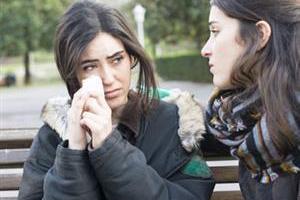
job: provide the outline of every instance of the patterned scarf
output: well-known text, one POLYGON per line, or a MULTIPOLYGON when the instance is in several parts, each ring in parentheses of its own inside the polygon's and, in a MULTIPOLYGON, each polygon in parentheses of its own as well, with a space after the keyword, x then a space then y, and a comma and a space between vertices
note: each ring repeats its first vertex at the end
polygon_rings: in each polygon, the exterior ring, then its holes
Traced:
POLYGON ((252 174, 253 178, 262 183, 269 183, 275 180, 282 172, 296 173, 300 170, 299 153, 299 149, 297 149, 289 155, 283 157, 278 151, 273 143, 269 132, 267 128, 266 117, 261 111, 262 105, 258 94, 254 93, 250 99, 244 100, 236 100, 232 101, 232 107, 231 112, 226 112, 224 103, 227 99, 237 95, 241 91, 228 90, 224 91, 216 91, 212 96, 206 110, 206 124, 208 128, 208 132, 214 135, 222 143, 230 147, 231 151, 231 154, 245 164, 252 174))

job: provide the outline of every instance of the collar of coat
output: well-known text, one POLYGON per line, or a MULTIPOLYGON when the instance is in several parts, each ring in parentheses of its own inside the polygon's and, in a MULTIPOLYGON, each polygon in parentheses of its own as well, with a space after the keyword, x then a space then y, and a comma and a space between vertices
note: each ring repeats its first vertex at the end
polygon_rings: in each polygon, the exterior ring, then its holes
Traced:
MULTIPOLYGON (((205 129, 203 116, 203 107, 194 99, 193 95, 187 92, 183 92, 178 90, 171 90, 169 95, 161 100, 171 103, 176 104, 178 108, 179 122, 179 127, 178 134, 181 140, 181 144, 186 151, 191 152, 193 149, 198 148, 199 141, 203 138, 201 134, 205 133, 205 129)), ((42 110, 41 119, 46 123, 53 129, 57 132, 61 139, 64 140, 68 138, 66 133, 67 121, 67 114, 70 107, 70 99, 67 97, 56 97, 48 100, 44 106, 42 110)), ((124 118, 119 121, 132 130, 136 134, 138 130, 137 128, 139 124, 137 119, 135 124, 131 122, 124 118)), ((127 114, 122 116, 128 116, 127 114)))

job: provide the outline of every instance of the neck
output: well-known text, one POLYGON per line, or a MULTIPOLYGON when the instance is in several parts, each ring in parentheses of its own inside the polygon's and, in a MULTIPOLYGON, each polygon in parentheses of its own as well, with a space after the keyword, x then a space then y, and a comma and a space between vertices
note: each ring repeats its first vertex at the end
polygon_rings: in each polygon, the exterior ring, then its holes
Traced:
POLYGON ((113 111, 112 109, 112 125, 116 125, 118 124, 124 109, 125 105, 121 105, 123 106, 119 106, 119 107, 114 109, 113 111))

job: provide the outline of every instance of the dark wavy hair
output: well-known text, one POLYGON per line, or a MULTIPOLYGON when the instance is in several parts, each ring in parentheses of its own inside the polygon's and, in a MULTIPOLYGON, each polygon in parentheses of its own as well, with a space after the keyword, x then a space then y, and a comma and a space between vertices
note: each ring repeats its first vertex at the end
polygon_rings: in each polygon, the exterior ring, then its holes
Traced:
POLYGON ((63 15, 57 28, 55 38, 55 58, 58 70, 67 87, 70 97, 73 98, 74 93, 81 87, 76 75, 76 70, 79 66, 81 54, 83 53, 89 43, 96 37, 99 32, 105 32, 120 40, 123 44, 130 57, 134 59, 134 66, 131 67, 139 66, 139 75, 137 85, 137 89, 138 93, 141 97, 142 109, 147 110, 153 99, 153 97, 157 97, 156 83, 153 68, 153 64, 146 54, 143 48, 138 41, 134 33, 129 26, 122 14, 118 10, 96 2, 84 0, 85 1, 78 1, 72 4, 63 15))
POLYGON ((241 90, 240 94, 234 97, 228 102, 227 109, 230 110, 235 101, 247 100, 257 94, 261 101, 261 104, 257 104, 257 110, 266 114, 268 127, 272 139, 278 149, 284 154, 286 154, 299 143, 300 103, 300 18, 300 4, 295 0, 212 0, 210 5, 215 5, 228 16, 239 20, 240 28, 240 39, 246 44, 246 50, 241 57, 235 64, 231 78, 232 85, 241 90), (260 49, 259 40, 259 32, 256 25, 259 20, 264 20, 270 25, 272 32, 268 42, 264 48, 260 49))

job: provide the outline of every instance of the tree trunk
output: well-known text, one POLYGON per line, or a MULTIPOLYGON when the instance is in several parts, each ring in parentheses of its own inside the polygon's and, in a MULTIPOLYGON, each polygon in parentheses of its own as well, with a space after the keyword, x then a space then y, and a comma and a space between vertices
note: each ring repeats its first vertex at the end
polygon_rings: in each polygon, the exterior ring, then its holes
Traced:
POLYGON ((30 66, 30 51, 26 51, 24 55, 24 63, 25 71, 24 84, 27 85, 31 83, 31 79, 30 66))

